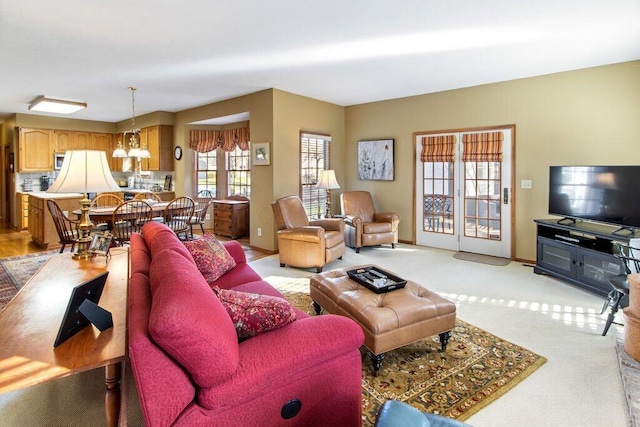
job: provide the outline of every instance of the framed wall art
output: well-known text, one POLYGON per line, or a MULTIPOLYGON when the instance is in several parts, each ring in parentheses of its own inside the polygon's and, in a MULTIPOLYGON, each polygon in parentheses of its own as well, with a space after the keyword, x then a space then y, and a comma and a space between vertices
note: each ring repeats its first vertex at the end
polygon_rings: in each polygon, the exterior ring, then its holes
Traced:
POLYGON ((258 143, 252 144, 252 165, 270 165, 270 149, 268 141, 267 143, 258 143))
POLYGON ((358 141, 357 165, 358 173, 358 178, 362 180, 381 180, 394 181, 394 139, 380 139, 378 140, 364 140, 358 141))

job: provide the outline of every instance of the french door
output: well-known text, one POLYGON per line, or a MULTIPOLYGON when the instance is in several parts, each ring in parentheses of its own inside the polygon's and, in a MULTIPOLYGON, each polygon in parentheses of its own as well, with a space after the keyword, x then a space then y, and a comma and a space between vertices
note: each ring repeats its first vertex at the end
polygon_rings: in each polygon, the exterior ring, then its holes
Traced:
POLYGON ((492 129, 472 130, 462 132, 428 133, 416 134, 416 213, 416 244, 458 251, 470 252, 507 258, 511 258, 512 172, 513 126, 492 129))

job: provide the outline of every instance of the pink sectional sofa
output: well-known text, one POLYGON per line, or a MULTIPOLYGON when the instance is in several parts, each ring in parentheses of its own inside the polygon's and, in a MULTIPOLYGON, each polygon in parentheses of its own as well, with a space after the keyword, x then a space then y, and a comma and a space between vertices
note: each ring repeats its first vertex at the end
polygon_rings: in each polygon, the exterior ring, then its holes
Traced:
MULTIPOLYGON (((129 355, 145 422, 148 426, 359 426, 361 422, 361 357, 359 349, 365 339, 360 327, 348 318, 333 315, 309 316, 295 308, 297 319, 283 327, 239 342, 231 318, 198 269, 191 255, 182 242, 163 223, 148 223, 131 241, 131 270, 128 307, 129 355)), ((283 296, 248 265, 242 248, 235 240, 223 244, 236 261, 236 266, 212 284, 221 288, 273 296, 283 296)))

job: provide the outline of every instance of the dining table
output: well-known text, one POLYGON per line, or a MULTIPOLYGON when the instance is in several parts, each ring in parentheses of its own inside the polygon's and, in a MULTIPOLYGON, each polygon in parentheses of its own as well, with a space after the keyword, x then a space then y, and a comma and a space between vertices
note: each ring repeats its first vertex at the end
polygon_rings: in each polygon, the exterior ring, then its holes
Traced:
MULTIPOLYGON (((115 206, 110 206, 108 207, 91 207, 89 210, 89 216, 92 222, 97 223, 104 223, 108 224, 107 229, 112 230, 113 215, 117 207, 115 206)), ((164 218, 166 207, 171 203, 167 201, 168 202, 160 202, 150 203, 152 210, 152 215, 156 218, 164 218)), ((81 208, 71 211, 79 218, 81 214, 81 208)), ((123 211, 118 214, 127 215, 127 211, 123 211)), ((198 210, 193 213, 197 215, 198 210)))
MULTIPOLYGON (((108 207, 91 207, 89 210, 89 215, 92 222, 97 223, 109 223, 113 220, 113 215, 117 207, 115 206, 110 206, 108 207)), ((169 202, 158 202, 151 205, 152 209, 153 216, 163 216, 165 208, 169 205, 169 202)), ((79 217, 81 214, 81 209, 77 209, 72 212, 79 217)), ((123 211, 123 214, 126 214, 126 211, 123 211)))

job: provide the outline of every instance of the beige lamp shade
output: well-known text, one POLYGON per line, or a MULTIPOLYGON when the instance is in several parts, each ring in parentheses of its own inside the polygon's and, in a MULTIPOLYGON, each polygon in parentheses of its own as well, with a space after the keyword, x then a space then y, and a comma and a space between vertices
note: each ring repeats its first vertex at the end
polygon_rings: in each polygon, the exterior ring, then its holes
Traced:
POLYGON ((315 188, 326 189, 336 189, 341 188, 337 182, 334 170, 320 170, 318 180, 315 188))
POLYGON ((47 190, 47 192, 54 193, 70 193, 109 192, 120 191, 119 187, 113 178, 109 166, 105 152, 96 150, 72 150, 66 152, 59 175, 54 182, 47 190))

